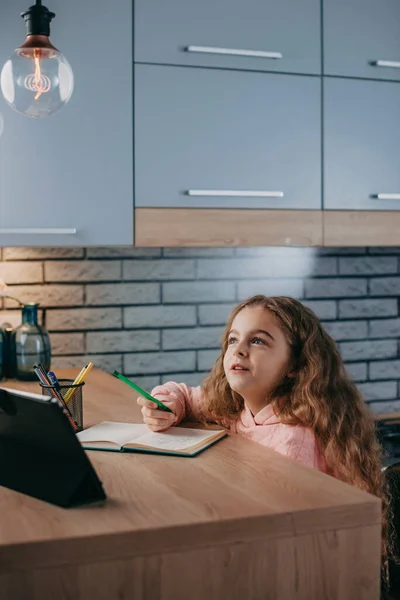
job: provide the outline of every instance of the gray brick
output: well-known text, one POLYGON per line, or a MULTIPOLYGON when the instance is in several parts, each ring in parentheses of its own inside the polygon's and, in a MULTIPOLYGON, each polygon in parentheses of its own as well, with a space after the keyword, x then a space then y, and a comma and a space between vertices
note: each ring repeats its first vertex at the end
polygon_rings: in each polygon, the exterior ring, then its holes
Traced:
POLYGON ((380 415, 400 412, 400 400, 392 400, 394 401, 382 402, 368 402, 368 407, 372 414, 376 415, 380 415))
POLYGON ((126 328, 161 327, 171 327, 196 325, 196 306, 183 306, 154 306, 130 307, 124 309, 124 324, 126 328))
POLYGON ((313 276, 334 275, 338 275, 338 266, 337 259, 332 257, 322 257, 315 255, 311 262, 311 273, 313 276))
POLYGON ((391 399, 397 397, 397 381, 383 381, 381 382, 375 382, 361 383, 357 385, 358 388, 366 401, 371 401, 391 399))
POLYGON ((238 281, 238 297, 241 302, 251 296, 258 294, 263 294, 269 296, 289 296, 297 298, 303 297, 304 293, 303 279, 277 279, 257 280, 238 281))
POLYGON ((192 282, 180 282, 166 283, 162 284, 163 290, 163 301, 166 303, 182 303, 193 302, 198 303, 235 300, 235 283, 225 281, 221 282, 207 281, 194 281, 192 282))
POLYGON ((400 296, 400 277, 383 277, 379 278, 370 278, 370 296, 400 296))
POLYGON ((365 318, 385 316, 396 316, 398 313, 397 300, 393 299, 363 298, 365 299, 343 300, 339 301, 339 318, 365 318))
MULTIPOLYGON (((161 377, 158 375, 149 375, 147 376, 136 376, 130 379, 144 390, 150 392, 157 386, 161 383, 161 377)), ((132 389, 133 396, 135 399, 135 393, 132 389)))
POLYGON ((51 282, 66 281, 76 282, 81 281, 116 281, 121 279, 121 266, 120 261, 55 261, 55 262, 45 262, 45 281, 51 282))
POLYGON ((367 363, 361 362, 356 363, 350 363, 346 365, 346 369, 350 377, 355 381, 363 381, 367 380, 367 363))
POLYGON ((173 373, 161 376, 162 383, 165 383, 169 381, 173 381, 179 383, 184 383, 191 387, 195 387, 200 386, 205 378, 209 374, 205 372, 194 372, 192 373, 173 373))
MULTIPOLYGON (((236 247, 235 252, 236 256, 243 257, 262 257, 264 258, 269 255, 268 253, 269 249, 266 247, 236 247)), ((275 250, 277 248, 272 248, 275 250)))
POLYGON ((160 331, 156 330, 124 330, 126 331, 117 330, 117 331, 87 332, 86 342, 87 352, 97 353, 118 352, 133 352, 151 350, 160 350, 160 331))
MULTIPOLYGON (((78 306, 83 304, 83 286, 73 285, 53 285, 9 286, 10 294, 24 303, 31 302, 39 303, 42 307, 65 306, 78 306)), ((5 299, 5 307, 15 307, 19 305, 14 301, 9 299, 5 299)))
POLYGON ((43 267, 41 262, 0 262, 0 278, 7 284, 41 283, 43 282, 43 267))
POLYGON ((362 247, 332 247, 330 248, 318 248, 318 253, 321 255, 338 255, 336 256, 345 255, 359 255, 366 254, 368 248, 362 247))
MULTIPOLYGON (((225 325, 232 310, 235 308, 236 304, 212 304, 208 305, 199 305, 199 323, 202 325, 225 325)), ((304 301, 303 304, 313 310, 319 319, 336 319, 337 315, 336 305, 336 301, 304 301)))
POLYGON ((334 278, 330 279, 320 278, 322 279, 306 280, 305 285, 305 294, 307 298, 320 298, 349 297, 365 296, 367 291, 367 280, 361 278, 355 279, 334 278))
POLYGON ((334 321, 332 322, 324 322, 323 325, 326 331, 330 334, 333 339, 338 340, 348 340, 363 339, 367 338, 367 321, 334 321))
POLYGON ((185 257, 189 258, 198 257, 228 257, 234 255, 234 248, 213 248, 215 247, 208 248, 204 248, 196 247, 192 248, 186 247, 175 247, 171 248, 163 248, 163 255, 166 257, 185 257))
POLYGON ((307 260, 311 260, 316 254, 316 249, 311 247, 299 247, 289 246, 285 247, 279 246, 274 247, 270 246, 259 247, 253 246, 255 247, 236 247, 236 255, 242 257, 262 257, 267 259, 279 257, 289 259, 293 258, 307 260))
MULTIPOLYGON (((85 354, 87 355, 75 356, 57 356, 52 358, 51 367, 53 370, 67 368, 75 368, 80 370, 86 364, 91 361, 95 367, 107 372, 111 373, 115 370, 120 371, 122 370, 122 355, 113 354, 93 355, 85 354)), ((88 385, 90 385, 90 374, 88 377, 88 385)), ((85 388, 83 391, 83 400, 85 397, 85 388)))
POLYGON ((198 259, 198 279, 249 279, 257 277, 302 277, 309 276, 313 274, 334 274, 336 271, 336 259, 328 258, 315 258, 308 260, 304 260, 296 258, 289 259, 285 257, 276 256, 273 260, 268 260, 264 258, 239 258, 234 260, 224 259, 198 259))
POLYGON ((368 341, 352 342, 340 342, 340 353, 345 361, 349 360, 353 361, 370 359, 389 358, 397 357, 397 340, 381 340, 377 341, 367 340, 368 341))
POLYGON ((163 373, 168 373, 188 371, 195 371, 195 351, 185 351, 183 352, 154 352, 131 354, 124 354, 124 372, 128 373, 131 375, 152 373, 156 374, 163 373))
POLYGON ((393 360, 389 361, 381 361, 371 362, 369 368, 369 380, 386 380, 391 379, 400 378, 400 360, 393 360))
POLYGON ((161 256, 161 248, 142 248, 126 247, 120 246, 122 247, 96 247, 87 249, 87 257, 90 258, 153 258, 161 256))
POLYGON ((379 256, 357 256, 355 257, 343 257, 339 259, 339 273, 345 275, 373 275, 397 273, 397 257, 379 256))
POLYGON ((394 247, 390 246, 388 247, 372 247, 368 248, 368 253, 373 255, 374 254, 385 254, 387 255, 400 254, 400 247, 394 247))
POLYGON ((185 349, 210 348, 218 348, 220 344, 220 339, 223 331, 223 327, 202 327, 198 328, 167 329, 162 332, 162 347, 164 350, 185 349))
POLYGON ((311 309, 316 315, 320 319, 337 319, 337 305, 336 301, 332 300, 317 300, 313 301, 311 300, 303 301, 303 304, 311 309))
POLYGON ((11 247, 3 249, 3 260, 31 260, 52 259, 83 258, 84 254, 84 248, 64 247, 39 247, 35 248, 25 247, 11 247))
POLYGON ((217 358, 221 353, 221 349, 217 350, 200 350, 197 352, 198 368, 199 371, 210 371, 213 366, 217 358))
POLYGON ((179 260, 169 259, 163 259, 161 260, 153 260, 149 261, 141 260, 127 260, 123 262, 123 280, 183 280, 194 279, 195 275, 195 261, 188 259, 179 260))
POLYGON ((381 338, 400 337, 400 319, 382 319, 370 321, 370 331, 369 338, 381 338))
POLYGON ((236 305, 233 302, 228 304, 214 304, 200 305, 198 309, 199 311, 199 323, 202 325, 225 325, 228 319, 229 315, 236 305))
POLYGON ((80 354, 84 353, 85 350, 84 345, 84 333, 68 333, 62 334, 52 333, 50 337, 52 353, 53 356, 57 355, 80 354))
POLYGON ((160 288, 160 284, 156 283, 118 283, 109 284, 95 284, 86 286, 86 304, 91 305, 112 305, 147 304, 156 304, 160 302, 161 297, 160 288))
POLYGON ((72 330, 84 330, 109 329, 120 328, 122 324, 121 308, 77 308, 75 309, 56 309, 47 311, 47 328, 49 331, 72 330))

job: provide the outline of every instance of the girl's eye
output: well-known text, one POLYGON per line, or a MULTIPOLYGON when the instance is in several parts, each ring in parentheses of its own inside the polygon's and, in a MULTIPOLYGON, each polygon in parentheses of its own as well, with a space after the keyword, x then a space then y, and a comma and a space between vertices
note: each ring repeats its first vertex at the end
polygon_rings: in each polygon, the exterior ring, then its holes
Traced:
POLYGON ((228 340, 228 345, 231 345, 236 342, 236 338, 234 337, 230 337, 228 340))
POLYGON ((253 337, 252 343, 254 343, 258 345, 266 345, 266 343, 262 338, 256 337, 254 339, 253 337))

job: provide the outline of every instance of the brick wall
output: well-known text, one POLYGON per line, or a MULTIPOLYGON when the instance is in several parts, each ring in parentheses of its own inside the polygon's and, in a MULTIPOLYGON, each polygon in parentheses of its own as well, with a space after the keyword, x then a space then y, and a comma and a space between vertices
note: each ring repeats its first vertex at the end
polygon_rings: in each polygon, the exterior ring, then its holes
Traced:
MULTIPOLYGON (((400 248, 350 248, 330 249, 292 248, 175 248, 153 249, 113 248, 4 248, 1 255, 0 277, 13 287, 13 293, 24 301, 38 301, 46 309, 46 323, 52 339, 54 369, 71 366, 80 368, 89 359, 106 371, 120 370, 148 389, 162 381, 175 379, 192 384, 200 382, 218 354, 219 339, 228 313, 238 301, 256 293, 272 295, 290 295, 301 299, 315 311, 336 341, 350 371, 374 412, 389 411, 400 408, 400 358, 399 351, 400 321, 398 297, 400 290, 400 248)), ((21 314, 12 300, 5 300, 0 313, 0 324, 7 322, 17 326, 21 314)))

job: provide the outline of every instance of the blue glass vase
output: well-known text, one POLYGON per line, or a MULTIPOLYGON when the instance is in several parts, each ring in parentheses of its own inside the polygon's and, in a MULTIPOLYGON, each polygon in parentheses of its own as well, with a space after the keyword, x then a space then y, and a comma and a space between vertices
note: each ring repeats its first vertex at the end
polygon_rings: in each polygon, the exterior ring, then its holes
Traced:
POLYGON ((33 368, 39 362, 47 372, 50 368, 51 358, 51 348, 49 335, 44 327, 38 324, 38 304, 32 303, 28 303, 22 307, 22 324, 12 332, 11 343, 12 349, 13 375, 20 380, 38 380, 33 368))

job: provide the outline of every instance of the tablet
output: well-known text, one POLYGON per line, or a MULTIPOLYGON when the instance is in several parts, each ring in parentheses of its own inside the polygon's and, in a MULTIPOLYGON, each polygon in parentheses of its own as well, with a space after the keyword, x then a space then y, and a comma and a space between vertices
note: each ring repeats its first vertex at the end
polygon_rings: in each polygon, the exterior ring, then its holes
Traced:
POLYGON ((0 485, 8 488, 66 508, 105 500, 106 496, 102 484, 62 409, 59 400, 38 394, 0 387, 0 485))

